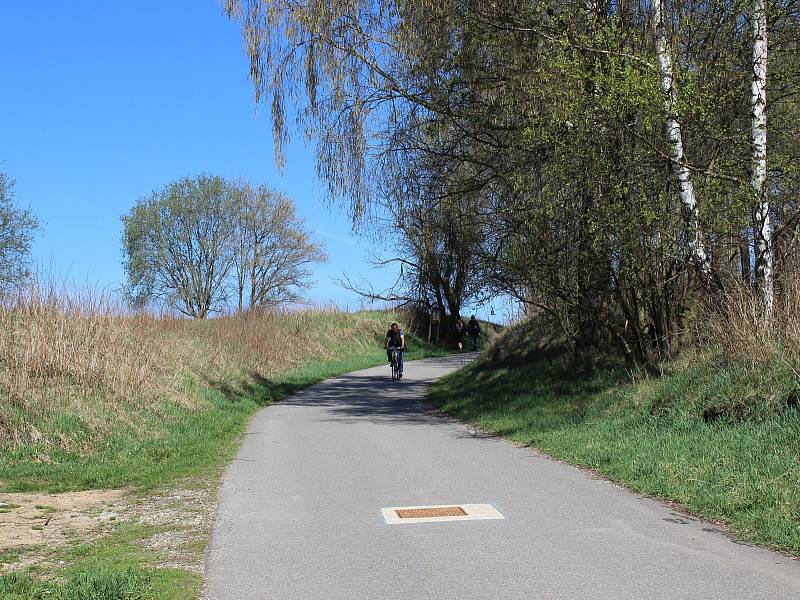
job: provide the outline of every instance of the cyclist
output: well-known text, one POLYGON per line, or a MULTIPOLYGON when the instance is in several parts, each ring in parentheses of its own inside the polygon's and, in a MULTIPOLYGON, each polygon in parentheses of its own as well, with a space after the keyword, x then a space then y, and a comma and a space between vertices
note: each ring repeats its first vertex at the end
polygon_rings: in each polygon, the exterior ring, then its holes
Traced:
POLYGON ((384 347, 387 351, 387 357, 389 362, 391 363, 391 358, 392 350, 396 349, 398 353, 398 365, 399 377, 402 378, 403 372, 403 353, 405 349, 405 342, 404 333, 397 323, 392 323, 386 335, 384 342, 384 347))

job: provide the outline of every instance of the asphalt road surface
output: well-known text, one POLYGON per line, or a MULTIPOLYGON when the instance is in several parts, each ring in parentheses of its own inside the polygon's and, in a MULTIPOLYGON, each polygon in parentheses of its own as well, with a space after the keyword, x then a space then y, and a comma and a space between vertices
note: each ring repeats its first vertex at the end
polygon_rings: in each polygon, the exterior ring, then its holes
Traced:
POLYGON ((800 599, 800 563, 791 558, 733 541, 713 525, 688 516, 654 500, 643 498, 584 472, 498 439, 479 436, 470 428, 429 412, 422 402, 428 383, 462 365, 461 356, 407 363, 405 379, 391 383, 388 366, 361 371, 323 382, 258 413, 252 420, 237 457, 224 476, 207 558, 205 595, 210 599, 376 599, 652 599, 800 599), (501 513, 504 519, 387 524, 382 507, 489 504, 501 513))

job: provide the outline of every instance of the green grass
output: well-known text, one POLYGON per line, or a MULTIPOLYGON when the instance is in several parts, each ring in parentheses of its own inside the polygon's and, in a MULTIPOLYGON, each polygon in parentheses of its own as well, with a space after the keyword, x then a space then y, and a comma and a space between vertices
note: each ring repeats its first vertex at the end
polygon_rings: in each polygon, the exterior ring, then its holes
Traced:
POLYGON ((197 597, 202 583, 200 575, 175 569, 155 569, 145 566, 158 558, 135 542, 147 539, 153 531, 145 526, 119 526, 111 536, 86 544, 80 543, 72 547, 46 551, 50 562, 65 561, 66 567, 49 573, 47 578, 42 577, 39 569, 21 573, 13 572, 0 577, 0 598, 7 600, 38 600, 43 598, 65 600, 185 600, 197 597))
POLYGON ((565 361, 559 353, 513 348, 504 352, 496 351, 434 385, 430 399, 433 405, 464 421, 499 434, 518 443, 533 446, 557 458, 589 468, 647 495, 671 499, 707 519, 726 522, 739 537, 797 554, 800 550, 800 415, 792 401, 797 379, 778 365, 763 373, 719 362, 718 357, 698 356, 673 364, 662 377, 634 380, 623 369, 603 368, 587 371, 565 361))
POLYGON ((143 600, 157 598, 148 591, 152 588, 150 574, 142 571, 127 571, 99 570, 88 573, 75 574, 62 584, 40 581, 28 575, 15 573, 0 577, 0 593, 5 600, 39 600, 44 598, 62 600, 143 600))

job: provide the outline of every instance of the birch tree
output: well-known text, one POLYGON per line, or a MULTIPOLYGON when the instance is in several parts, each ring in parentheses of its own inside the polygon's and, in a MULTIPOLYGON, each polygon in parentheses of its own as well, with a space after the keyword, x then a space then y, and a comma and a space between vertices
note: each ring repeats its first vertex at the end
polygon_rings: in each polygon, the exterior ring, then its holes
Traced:
POLYGON ((699 211, 690 169, 687 165, 681 126, 677 113, 678 102, 672 58, 669 48, 667 36, 667 21, 666 0, 652 0, 655 47, 660 72, 661 86, 665 97, 666 131, 673 171, 678 184, 678 193, 688 219, 690 232, 690 243, 694 259, 701 272, 707 279, 711 276, 712 268, 706 249, 701 230, 699 211))
MULTIPOLYGON (((478 256, 485 288, 517 295, 551 315, 575 346, 591 349, 613 343, 631 362, 657 360, 675 349, 690 306, 721 292, 716 285, 701 291, 694 286, 695 274, 720 284, 734 252, 740 257, 742 278, 748 277, 750 250, 741 251, 744 236, 771 234, 772 253, 755 250, 760 273, 771 259, 774 280, 794 239, 800 247, 797 206, 800 172, 797 166, 797 52, 798 0, 775 0, 782 8, 770 34, 770 183, 757 179, 752 101, 750 58, 753 39, 740 3, 680 2, 679 16, 669 17, 666 0, 647 3, 550 0, 540 3, 413 0, 343 0, 295 2, 284 0, 228 0, 228 9, 242 21, 255 92, 272 106, 277 149, 286 142, 287 108, 292 104, 302 131, 316 141, 318 171, 331 193, 349 204, 355 217, 380 220, 392 215, 379 196, 384 182, 401 184, 406 176, 427 184, 438 166, 447 165, 448 187, 426 196, 424 206, 435 208, 447 197, 469 198, 483 238, 468 251, 478 256)), ((412 238, 422 239, 426 223, 410 221, 412 238)), ((397 259, 417 265, 413 248, 406 247, 397 259)))
POLYGON ((751 92, 752 122, 752 185, 756 207, 754 225, 756 248, 756 272, 766 315, 771 315, 773 308, 774 277, 773 273, 774 259, 773 236, 768 193, 765 183, 767 175, 767 131, 766 90, 768 49, 766 0, 753 0, 750 18, 753 39, 752 54, 752 67, 753 71, 751 92))

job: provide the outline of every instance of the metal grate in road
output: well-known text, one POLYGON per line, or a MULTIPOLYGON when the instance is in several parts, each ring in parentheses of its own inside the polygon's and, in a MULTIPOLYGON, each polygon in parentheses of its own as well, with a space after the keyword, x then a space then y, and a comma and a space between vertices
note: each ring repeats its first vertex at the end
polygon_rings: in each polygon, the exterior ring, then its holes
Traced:
POLYGON ((490 504, 453 503, 453 504, 406 506, 398 506, 382 508, 381 512, 385 523, 391 525, 425 523, 436 523, 460 521, 504 519, 503 515, 490 504))
POLYGON ((447 507, 427 507, 400 509, 394 510, 398 517, 402 519, 409 518, 432 518, 443 517, 466 516, 467 512, 459 506, 451 506, 447 507))

